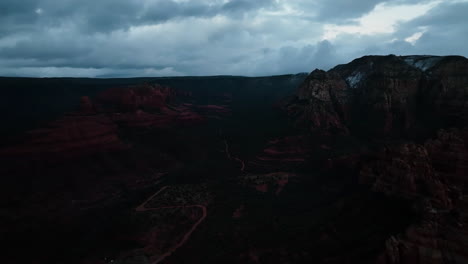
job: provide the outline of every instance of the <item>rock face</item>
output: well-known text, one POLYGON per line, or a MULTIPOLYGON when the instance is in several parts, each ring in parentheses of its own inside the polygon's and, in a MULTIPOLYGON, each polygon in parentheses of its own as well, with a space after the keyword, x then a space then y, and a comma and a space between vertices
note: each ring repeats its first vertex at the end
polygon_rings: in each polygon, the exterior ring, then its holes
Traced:
MULTIPOLYGON (((378 150, 367 150, 363 152, 355 148, 348 151, 348 155, 334 154, 334 147, 328 148, 332 157, 323 162, 323 167, 341 173, 345 170, 351 172, 357 170, 357 183, 369 191, 411 205, 416 220, 400 233, 395 233, 388 237, 376 263, 468 263, 468 205, 466 201, 468 190, 468 95, 468 58, 453 56, 446 57, 428 56, 391 56, 368 56, 357 59, 346 65, 339 65, 327 72, 318 70, 313 71, 299 88, 293 99, 283 106, 297 128, 314 132, 308 136, 308 141, 320 141, 316 134, 333 136, 339 134, 378 142, 378 150)), ((307 152, 309 156, 319 149, 315 147, 307 152)), ((286 149, 296 149, 293 141, 286 149)))
POLYGON ((466 98, 468 82, 466 73, 468 69, 468 59, 461 57, 449 57, 415 56, 399 57, 392 55, 388 56, 368 56, 355 60, 348 64, 338 66, 327 72, 316 70, 312 72, 296 93, 295 97, 285 106, 289 114, 297 120, 299 126, 308 126, 314 129, 331 131, 335 129, 343 131, 350 130, 353 134, 365 136, 390 137, 398 137, 417 134, 421 130, 425 131, 429 128, 435 129, 434 125, 450 124, 459 126, 466 124, 466 98))
POLYGON ((464 186, 468 183, 468 179, 466 176, 468 172, 468 130, 466 129, 453 129, 439 130, 435 139, 429 140, 425 143, 425 147, 428 151, 428 153, 434 168, 442 178, 449 182, 453 183, 460 187, 464 186))
MULTIPOLYGON (((387 160, 387 166, 378 170, 381 174, 373 174, 380 180, 374 181, 374 191, 383 192, 391 196, 403 196, 418 207, 418 211, 421 218, 419 222, 408 227, 405 232, 389 238, 386 243, 385 250, 379 258, 377 263, 466 263, 468 259, 468 253, 466 249, 468 245, 468 212, 466 176, 468 172, 466 131, 454 129, 448 131, 440 130, 436 139, 427 141, 425 145, 406 145, 398 147, 398 151, 387 152, 387 156, 392 158, 392 164, 387 160)), ((368 177, 370 168, 365 166, 361 172, 361 176, 368 177)), ((380 159, 379 163, 386 162, 380 159)))
POLYGON ((297 97, 287 107, 288 114, 294 117, 297 125, 309 127, 312 131, 318 129, 329 131, 347 133, 347 128, 345 125, 347 117, 347 84, 337 73, 329 73, 319 70, 314 70, 300 87, 297 93, 297 97))

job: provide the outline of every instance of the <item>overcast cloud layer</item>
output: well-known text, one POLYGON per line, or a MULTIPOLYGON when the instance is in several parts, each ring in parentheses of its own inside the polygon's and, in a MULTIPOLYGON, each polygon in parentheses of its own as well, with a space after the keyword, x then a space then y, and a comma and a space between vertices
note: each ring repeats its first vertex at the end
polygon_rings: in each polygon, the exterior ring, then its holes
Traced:
POLYGON ((242 75, 253 76, 308 72, 316 68, 327 69, 339 63, 345 63, 357 57, 372 54, 398 54, 468 55, 468 0, 229 0, 0 0, 0 76, 24 76, 121 77, 144 76, 207 75, 242 75))

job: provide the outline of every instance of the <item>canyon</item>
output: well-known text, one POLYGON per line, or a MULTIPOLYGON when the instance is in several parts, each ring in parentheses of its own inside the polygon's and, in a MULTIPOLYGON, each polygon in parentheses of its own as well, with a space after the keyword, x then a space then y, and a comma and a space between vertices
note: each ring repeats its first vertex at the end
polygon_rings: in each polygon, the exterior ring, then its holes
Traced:
POLYGON ((1 257, 5 263, 84 263, 89 264, 120 263, 380 263, 385 264, 422 263, 468 263, 468 59, 460 56, 388 56, 364 56, 326 71, 317 69, 308 74, 248 78, 230 76, 118 79, 42 79, 0 78, 0 84, 6 88, 1 110, 5 117, 0 136, 0 162, 2 214, 1 237, 8 252, 1 257))

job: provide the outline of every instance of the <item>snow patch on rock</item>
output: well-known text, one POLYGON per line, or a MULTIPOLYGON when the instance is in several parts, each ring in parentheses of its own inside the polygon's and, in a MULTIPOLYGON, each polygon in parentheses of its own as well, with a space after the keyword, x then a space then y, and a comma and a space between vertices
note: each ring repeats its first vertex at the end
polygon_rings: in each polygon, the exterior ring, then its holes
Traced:
POLYGON ((351 75, 346 78, 346 82, 348 83, 349 87, 354 88, 358 87, 357 86, 362 80, 365 76, 366 75, 361 72, 353 72, 351 75))
POLYGON ((423 71, 426 71, 431 68, 442 59, 442 57, 428 56, 421 57, 419 56, 411 56, 403 58, 405 59, 403 60, 409 65, 419 69, 423 71))

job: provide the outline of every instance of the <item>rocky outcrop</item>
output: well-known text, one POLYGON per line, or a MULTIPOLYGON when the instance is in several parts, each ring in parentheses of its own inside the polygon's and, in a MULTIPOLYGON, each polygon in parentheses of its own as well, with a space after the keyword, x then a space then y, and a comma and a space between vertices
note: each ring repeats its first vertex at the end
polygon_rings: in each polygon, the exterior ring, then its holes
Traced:
POLYGON ((187 103, 176 103, 175 101, 177 96, 186 97, 190 97, 191 93, 180 91, 176 91, 168 87, 157 85, 144 84, 143 85, 125 88, 115 88, 104 91, 98 96, 98 100, 105 112, 109 113, 113 121, 125 127, 138 128, 147 127, 164 128, 181 125, 192 124, 203 122, 209 117, 221 118, 220 115, 228 114, 230 111, 227 106, 213 105, 198 105, 187 103))
POLYGON ((345 82, 340 76, 335 73, 330 73, 320 70, 314 70, 299 88, 296 98, 286 106, 287 113, 294 118, 297 126, 302 126, 307 127, 312 130, 326 130, 336 132, 347 133, 347 128, 345 125, 347 117, 347 86, 345 82))
MULTIPOLYGON (((410 226, 404 233, 391 237, 386 241, 384 252, 377 258, 376 263, 383 264, 426 263, 468 263, 468 253, 466 252, 468 235, 468 231, 466 227, 468 218, 466 214, 461 215, 455 211, 447 212, 435 211, 425 216, 421 223, 410 226)), ((464 210, 468 209, 465 203, 464 210)))
POLYGON ((363 166, 360 173, 360 183, 370 186, 373 191, 383 193, 387 195, 419 202, 421 206, 431 206, 423 210, 429 210, 433 207, 440 209, 452 209, 452 201, 450 198, 450 188, 442 182, 438 175, 432 166, 428 152, 423 146, 414 144, 404 144, 399 146, 388 147, 381 151, 370 161, 363 166))
MULTIPOLYGON (((392 56, 368 56, 357 59, 346 65, 340 65, 327 72, 316 70, 312 72, 296 93, 295 97, 283 106, 297 127, 325 135, 333 135, 337 131, 349 131, 350 136, 364 137, 373 140, 380 139, 381 151, 360 151, 356 149, 343 156, 338 155, 323 162, 323 167, 339 175, 344 169, 351 172, 358 168, 358 183, 372 192, 382 194, 390 199, 411 205, 415 220, 402 232, 394 234, 388 238, 376 262, 389 264, 418 263, 468 263, 468 205, 466 201, 468 190, 468 130, 463 128, 468 125, 468 61, 465 57, 409 56, 392 56), (412 143, 412 138, 424 143, 412 143), (385 141, 390 138, 398 140, 385 141)), ((308 141, 319 140, 316 133, 311 133, 308 141)), ((290 142, 289 149, 294 149, 294 142, 290 142)), ((320 148, 315 147, 313 151, 308 151, 309 155, 320 148)))
POLYGON ((432 165, 442 179, 457 186, 462 189, 468 187, 468 129, 459 129, 453 128, 451 129, 445 129, 438 131, 436 139, 428 140, 425 144, 425 148, 427 149, 432 165))
POLYGON ((393 56, 383 57, 368 56, 354 61, 347 65, 339 66, 331 70, 343 77, 346 81, 350 90, 350 101, 352 102, 351 111, 352 116, 347 125, 358 133, 376 135, 399 135, 415 126, 416 113, 415 109, 416 105, 416 98, 422 74, 419 70, 405 63, 401 58, 393 56))
POLYGON ((389 196, 403 198, 412 203, 416 213, 420 218, 419 222, 410 225, 403 233, 390 237, 385 244, 385 248, 376 262, 381 263, 464 263, 468 261, 468 254, 465 250, 468 246, 468 215, 467 190, 468 160, 467 135, 466 130, 451 129, 439 131, 436 139, 428 140, 424 145, 408 144, 387 148, 377 155, 376 160, 370 161, 363 166, 360 174, 362 183, 371 185, 373 191, 384 193, 389 196))

